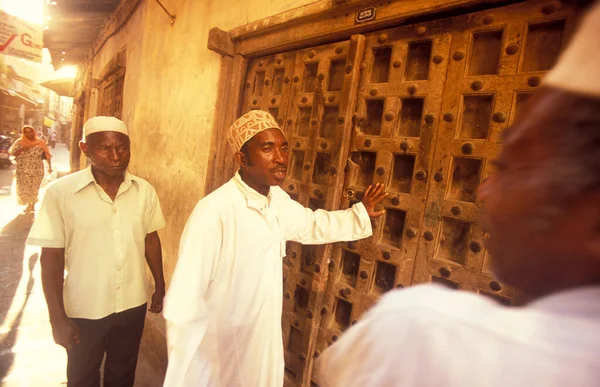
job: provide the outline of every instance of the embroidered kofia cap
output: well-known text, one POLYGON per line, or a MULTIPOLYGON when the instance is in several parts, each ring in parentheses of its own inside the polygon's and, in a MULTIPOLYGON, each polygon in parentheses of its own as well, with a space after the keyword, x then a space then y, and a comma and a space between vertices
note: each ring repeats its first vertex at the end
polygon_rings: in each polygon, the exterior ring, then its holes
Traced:
POLYGON ((114 117, 104 116, 99 116, 88 119, 83 128, 83 138, 84 138, 91 134, 99 132, 110 131, 118 132, 123 134, 129 136, 128 129, 124 122, 114 117))
POLYGON ((557 64, 546 76, 543 83, 546 85, 581 94, 587 94, 593 96, 600 96, 600 68, 598 63, 600 59, 600 2, 597 2, 587 13, 583 18, 579 28, 565 51, 560 57, 557 64))
POLYGON ((234 153, 240 151, 241 147, 255 135, 265 130, 272 129, 281 129, 273 116, 267 112, 259 110, 251 110, 235 121, 230 127, 227 134, 227 139, 234 153))

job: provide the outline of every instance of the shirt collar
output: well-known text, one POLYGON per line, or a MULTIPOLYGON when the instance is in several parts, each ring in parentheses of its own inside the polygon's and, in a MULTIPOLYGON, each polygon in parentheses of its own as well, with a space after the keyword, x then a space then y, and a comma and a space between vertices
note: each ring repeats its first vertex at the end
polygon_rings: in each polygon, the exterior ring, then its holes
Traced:
POLYGON ((269 192, 268 196, 264 196, 246 184, 242 179, 238 171, 235 175, 233 179, 239 189, 243 195, 247 202, 248 207, 251 207, 259 210, 263 210, 269 207, 271 200, 271 189, 269 192))
MULTIPOLYGON (((88 186, 90 183, 96 184, 94 177, 91 170, 91 166, 89 166, 83 170, 81 175, 78 181, 77 186, 75 192, 77 192, 88 186)), ((131 186, 133 181, 135 181, 135 177, 126 171, 124 175, 124 180, 121 184, 119 191, 119 193, 126 191, 131 186)))

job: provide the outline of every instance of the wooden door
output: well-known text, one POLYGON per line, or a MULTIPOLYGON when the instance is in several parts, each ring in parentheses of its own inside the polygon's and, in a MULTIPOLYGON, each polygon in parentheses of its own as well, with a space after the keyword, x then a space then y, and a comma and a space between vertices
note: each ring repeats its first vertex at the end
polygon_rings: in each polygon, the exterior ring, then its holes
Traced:
POLYGON ((348 207, 361 198, 366 186, 375 182, 386 183, 390 195, 384 204, 387 214, 377 222, 372 238, 338 245, 333 253, 329 267, 329 276, 315 356, 331 344, 388 290, 421 283, 437 282, 457 289, 474 291, 508 305, 521 304, 523 296, 493 278, 490 268, 490 257, 484 247, 484 235, 478 221, 481 204, 476 198, 480 182, 492 173, 491 161, 499 152, 502 131, 513 122, 523 104, 540 83, 546 71, 552 67, 576 22, 577 8, 556 2, 534 1, 472 14, 377 32, 366 36, 367 41, 351 146, 342 207, 348 207))
POLYGON ((373 236, 364 240, 338 244, 330 261, 328 286, 322 311, 323 317, 317 347, 316 355, 338 338, 341 333, 351 325, 387 290, 410 286, 417 251, 435 140, 437 134, 451 41, 451 20, 396 28, 367 35, 364 61, 345 185, 343 207, 350 206, 361 199, 366 188, 373 183, 385 183, 390 194, 383 204, 387 213, 374 223, 373 236))
POLYGON ((484 247, 484 234, 478 221, 479 211, 482 204, 477 195, 479 184, 493 172, 492 161, 500 150, 502 132, 514 119, 522 105, 540 84, 544 74, 553 66, 574 25, 575 8, 555 2, 534 1, 453 18, 452 44, 447 80, 445 85, 441 119, 429 184, 426 209, 419 241, 419 251, 412 280, 413 284, 433 281, 455 288, 473 291, 489 296, 505 304, 520 303, 523 296, 493 278, 490 271, 491 257, 484 247))
POLYGON ((283 187, 295 200, 312 209, 345 209, 360 200, 369 183, 385 183, 390 194, 383 204, 386 214, 373 223, 374 235, 364 240, 325 246, 304 246, 290 242, 284 262, 284 297, 283 326, 286 363, 286 386, 310 386, 313 361, 387 291, 416 284, 434 282, 458 289, 474 291, 508 305, 520 304, 524 297, 493 278, 490 267, 492 258, 484 247, 484 234, 477 220, 481 203, 476 195, 480 183, 492 173, 491 162, 501 147, 501 135, 555 62, 573 29, 580 10, 566 2, 536 0, 503 7, 355 36, 346 41, 258 58, 249 61, 243 111, 258 108, 269 111, 279 120, 290 142, 291 154, 288 175, 283 187))

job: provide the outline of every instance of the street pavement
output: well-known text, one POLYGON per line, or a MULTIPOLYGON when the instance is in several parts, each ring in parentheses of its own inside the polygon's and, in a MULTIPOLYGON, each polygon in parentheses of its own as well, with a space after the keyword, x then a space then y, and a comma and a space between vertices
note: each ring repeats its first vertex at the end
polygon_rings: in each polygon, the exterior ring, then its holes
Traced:
MULTIPOLYGON (((42 288, 39 258, 40 248, 25 246, 25 241, 35 215, 26 215, 22 213, 24 206, 17 206, 14 191, 14 166, 8 169, 0 169, 0 382, 2 387, 37 387, 66 386, 66 353, 63 348, 54 343, 42 288)), ((135 387, 158 387, 160 383, 149 365, 144 362, 144 356, 139 358, 135 387)), ((57 144, 55 149, 51 149, 54 170, 60 175, 68 173, 69 167, 69 152, 66 144, 57 144)), ((40 201, 36 206, 37 210, 49 180, 56 178, 56 172, 52 176, 46 175, 40 190, 40 201)))
MULTIPOLYGON (((66 362, 66 353, 62 348, 54 344, 41 285, 39 259, 39 248, 25 247, 25 241, 33 220, 33 215, 22 214, 23 206, 17 206, 14 191, 14 166, 9 169, 0 170, 0 321, 0 378, 3 386, 58 386, 66 382, 65 366, 66 362)), ((69 151, 64 144, 57 144, 56 148, 51 150, 54 156, 53 167, 58 170, 68 170, 69 151)), ((40 194, 40 199, 49 180, 45 176, 40 194)))

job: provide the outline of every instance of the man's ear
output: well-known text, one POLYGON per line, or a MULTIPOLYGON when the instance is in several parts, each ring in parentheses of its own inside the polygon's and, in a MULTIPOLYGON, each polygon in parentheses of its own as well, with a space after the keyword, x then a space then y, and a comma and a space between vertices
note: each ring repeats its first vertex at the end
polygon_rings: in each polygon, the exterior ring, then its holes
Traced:
POLYGON ((242 168, 246 167, 247 163, 246 157, 244 153, 240 151, 239 151, 234 154, 234 157, 237 162, 242 168))
POLYGON ((79 146, 82 152, 89 158, 88 149, 87 143, 86 143, 82 141, 80 143, 79 141, 79 146))

